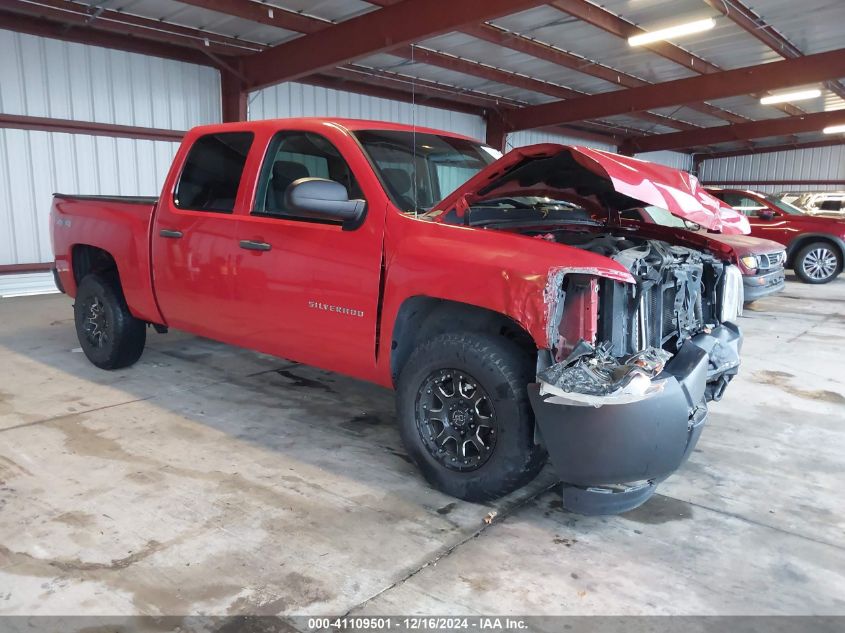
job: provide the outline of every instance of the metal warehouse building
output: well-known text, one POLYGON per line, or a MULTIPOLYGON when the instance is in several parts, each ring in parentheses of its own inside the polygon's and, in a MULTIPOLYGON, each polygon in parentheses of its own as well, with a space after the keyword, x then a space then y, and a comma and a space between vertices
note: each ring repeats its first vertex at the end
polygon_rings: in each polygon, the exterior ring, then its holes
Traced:
POLYGON ((0 632, 189 631, 193 633, 366 631, 684 632, 841 630, 845 609, 845 371, 845 0, 0 0, 0 632))

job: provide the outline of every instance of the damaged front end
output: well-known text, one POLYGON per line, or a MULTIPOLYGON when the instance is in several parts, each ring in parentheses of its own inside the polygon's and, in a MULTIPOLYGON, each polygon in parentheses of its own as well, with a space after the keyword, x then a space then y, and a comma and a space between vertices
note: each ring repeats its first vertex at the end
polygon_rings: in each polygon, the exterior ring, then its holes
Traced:
POLYGON ((701 252, 655 240, 640 240, 605 235, 586 237, 561 234, 559 241, 611 257, 630 271, 633 283, 576 272, 557 271, 550 276, 550 349, 540 353, 537 382, 528 387, 542 442, 564 484, 564 506, 584 514, 620 513, 640 505, 652 495, 657 484, 677 469, 692 452, 707 418, 707 402, 719 399, 738 369, 742 336, 733 322, 742 306, 741 277, 735 268, 701 252))

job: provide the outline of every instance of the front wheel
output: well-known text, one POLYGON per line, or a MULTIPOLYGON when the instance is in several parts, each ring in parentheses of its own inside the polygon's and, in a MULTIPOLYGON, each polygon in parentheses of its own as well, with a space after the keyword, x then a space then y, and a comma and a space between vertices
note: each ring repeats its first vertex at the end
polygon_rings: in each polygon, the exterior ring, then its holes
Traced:
POLYGON ((139 359, 143 351, 146 338, 146 324, 132 315, 128 308, 118 281, 115 277, 95 274, 88 274, 79 284, 74 305, 74 312, 77 335, 83 352, 94 365, 103 369, 117 369, 131 365, 139 359))
POLYGON ((470 501, 486 501, 500 497, 526 484, 536 476, 545 462, 545 451, 534 443, 534 420, 525 385, 534 380, 534 368, 530 355, 510 341, 501 337, 477 333, 446 333, 422 343, 410 356, 399 377, 397 400, 399 428, 406 449, 425 477, 435 488, 449 495, 470 501))
POLYGON ((798 277, 806 283, 815 284, 824 284, 833 280, 842 272, 843 265, 841 253, 829 242, 816 242, 803 247, 797 254, 795 258, 794 269, 798 277))

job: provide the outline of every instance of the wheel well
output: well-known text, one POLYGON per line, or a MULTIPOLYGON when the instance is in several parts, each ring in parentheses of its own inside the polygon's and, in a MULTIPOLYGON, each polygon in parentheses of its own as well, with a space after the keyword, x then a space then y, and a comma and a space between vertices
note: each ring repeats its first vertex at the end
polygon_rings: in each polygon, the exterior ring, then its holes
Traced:
POLYGON ((100 248, 88 245, 74 245, 72 252, 72 263, 74 278, 77 286, 86 275, 93 273, 113 273, 118 276, 117 264, 111 254, 100 248))
POLYGON ((481 332, 503 336, 513 341, 534 357, 537 353, 537 348, 532 338, 521 326, 508 316, 497 312, 469 304, 423 296, 414 296, 404 301, 397 315, 391 339, 391 371, 394 384, 411 353, 420 343, 442 333, 460 331, 481 332))
POLYGON ((841 260, 845 260, 845 254, 841 245, 835 240, 822 235, 807 235, 796 238, 790 246, 788 252, 789 253, 786 267, 793 268, 795 263, 795 259, 799 251, 808 244, 815 242, 822 242, 832 245, 838 253, 841 260))

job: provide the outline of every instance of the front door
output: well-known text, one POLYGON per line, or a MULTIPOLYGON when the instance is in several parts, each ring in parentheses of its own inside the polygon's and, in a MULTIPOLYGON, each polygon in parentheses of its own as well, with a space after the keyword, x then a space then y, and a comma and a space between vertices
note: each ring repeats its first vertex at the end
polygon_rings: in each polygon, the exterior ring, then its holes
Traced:
POLYGON ((242 334, 252 348, 315 366, 363 377, 374 371, 377 312, 379 304, 384 209, 372 205, 372 194, 364 218, 357 227, 343 227, 338 223, 301 218, 285 206, 285 192, 292 183, 301 178, 316 177, 337 181, 345 186, 350 198, 367 199, 347 160, 327 138, 317 133, 302 131, 279 132, 271 141, 259 175, 252 212, 241 216, 237 230, 240 245, 233 290, 242 319, 242 334))

